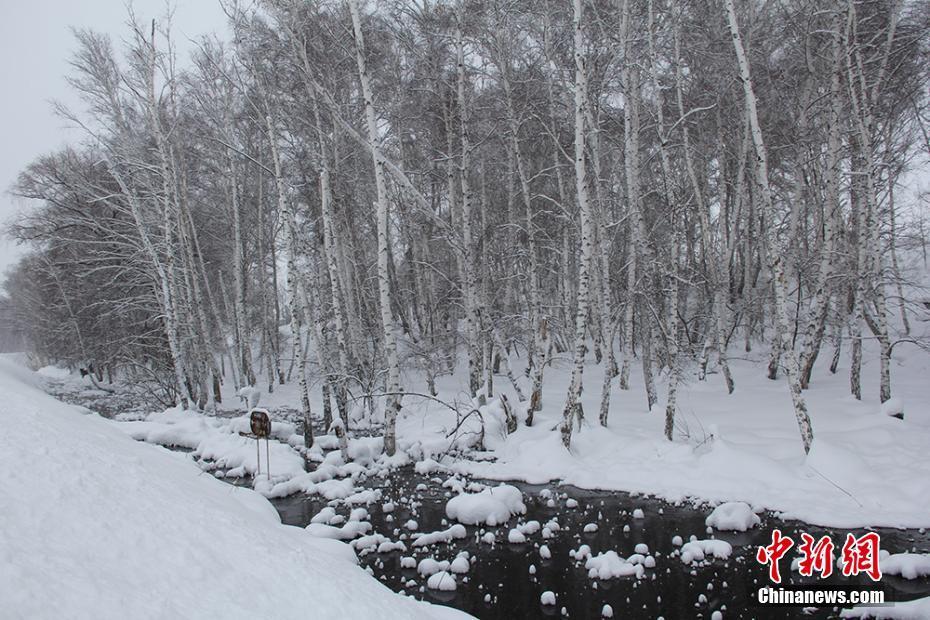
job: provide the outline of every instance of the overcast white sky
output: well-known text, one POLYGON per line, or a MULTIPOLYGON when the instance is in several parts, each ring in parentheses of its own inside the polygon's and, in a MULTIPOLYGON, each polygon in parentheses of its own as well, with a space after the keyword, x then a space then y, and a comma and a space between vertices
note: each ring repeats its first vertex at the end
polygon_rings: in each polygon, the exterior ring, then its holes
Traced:
MULTIPOLYGON (((19 172, 38 155, 54 150, 70 140, 64 122, 52 113, 50 100, 60 100, 76 106, 78 102, 64 80, 68 59, 75 46, 69 27, 87 27, 110 34, 115 43, 127 36, 125 0, 0 0, 0 220, 4 221, 29 205, 7 193, 19 172)), ((186 59, 191 47, 188 41, 210 32, 226 32, 225 16, 217 0, 171 0, 170 5, 164 0, 133 0, 133 8, 142 21, 165 15, 169 7, 174 8, 173 35, 181 58, 186 59)), ((3 236, 0 240, 0 276, 17 258, 22 250, 3 236)))

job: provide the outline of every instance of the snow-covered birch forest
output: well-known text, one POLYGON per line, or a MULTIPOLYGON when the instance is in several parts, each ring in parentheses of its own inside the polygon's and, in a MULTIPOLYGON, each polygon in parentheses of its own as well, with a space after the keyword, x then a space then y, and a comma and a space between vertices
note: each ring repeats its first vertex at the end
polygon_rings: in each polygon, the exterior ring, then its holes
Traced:
POLYGON ((67 79, 84 103, 57 111, 82 137, 26 166, 13 191, 37 204, 8 225, 12 235, 31 249, 7 277, 4 310, 39 360, 83 370, 100 390, 119 380, 143 386, 152 403, 210 411, 229 406, 229 393, 253 386, 268 394, 294 384, 307 448, 321 432, 351 433, 358 414, 383 424, 385 452, 397 449, 396 422, 411 394, 448 402, 435 383, 457 373, 477 401, 507 390, 507 432, 531 424, 541 409, 557 411, 562 444, 614 422, 610 394, 629 389, 661 417, 668 441, 679 436, 679 388, 704 382, 709 390, 738 394, 742 387, 730 368, 734 359, 764 353, 756 372, 788 385, 800 443, 807 452, 817 432, 805 396, 823 373, 845 373, 852 397, 877 388, 882 403, 894 397, 896 346, 930 347, 921 277, 926 273, 926 204, 907 189, 908 180, 930 154, 930 4, 905 0, 752 1, 712 0, 436 1, 266 0, 226 6, 233 37, 200 39, 191 58, 177 58, 170 20, 129 16, 122 39, 78 29, 67 79), (557 398, 541 393, 557 362, 569 389, 557 398))
MULTIPOLYGON (((0 290, 0 616, 32 618, 440 618, 930 618, 930 228, 930 2, 919 0, 213 0, 192 0, 79 3, 45 0, 6 6, 0 13, 0 74, 54 54, 77 3, 101 29, 71 29, 65 95, 52 105, 60 146, 33 159, 43 141, 29 115, 0 114, 0 173, 20 211, 0 231, 21 246, 0 290)), ((0 100, 23 109, 53 87, 20 70, 0 100)))

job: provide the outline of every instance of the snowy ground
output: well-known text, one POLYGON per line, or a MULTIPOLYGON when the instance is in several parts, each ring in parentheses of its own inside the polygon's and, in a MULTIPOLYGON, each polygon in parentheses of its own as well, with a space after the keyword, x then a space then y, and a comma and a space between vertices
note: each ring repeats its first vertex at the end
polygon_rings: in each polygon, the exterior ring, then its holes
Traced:
MULTIPOLYGON (((816 437, 809 457, 804 456, 785 383, 765 380, 757 364, 733 361, 737 387, 734 395, 727 395, 718 376, 710 376, 705 384, 693 380, 680 394, 679 438, 672 444, 662 438, 664 402, 648 413, 641 391, 614 391, 609 427, 603 430, 592 420, 573 438, 571 455, 560 446, 558 434, 549 431, 557 424, 567 385, 566 373, 550 373, 544 394, 545 408, 533 428, 522 427, 495 451, 496 462, 464 462, 458 466, 464 471, 485 477, 540 482, 556 479, 585 488, 615 489, 654 494, 672 501, 689 496, 711 501, 739 500, 807 522, 838 527, 874 526, 919 527, 930 525, 930 465, 925 452, 930 443, 930 395, 926 383, 929 357, 917 354, 904 365, 895 364, 895 395, 904 405, 905 421, 882 415, 875 390, 867 390, 861 403, 848 395, 846 374, 819 374, 806 396, 816 437)), ((590 417, 597 416, 598 390, 587 390, 583 404, 590 417)), ((870 379, 876 370, 870 363, 864 371, 870 379)), ((586 377, 588 381, 599 387, 601 377, 586 377)), ((401 432, 417 424, 408 419, 401 432)))
MULTIPOLYGON (((613 489, 652 494, 674 501, 688 496, 714 502, 739 500, 807 522, 838 527, 875 526, 930 527, 930 464, 925 455, 930 442, 930 393, 925 379, 930 373, 930 355, 901 346, 893 363, 894 396, 904 406, 904 421, 881 415, 876 386, 877 362, 864 364, 864 401, 857 401, 848 394, 848 372, 842 366, 836 376, 820 368, 806 396, 816 437, 811 453, 805 460, 785 381, 767 381, 759 364, 746 360, 732 360, 737 390, 728 396, 719 375, 709 375, 706 383, 692 379, 679 393, 680 412, 676 442, 670 443, 663 438, 664 404, 660 382, 660 403, 649 413, 635 371, 630 392, 614 388, 608 429, 601 428, 596 421, 602 370, 589 366, 583 403, 589 421, 573 439, 571 454, 561 446, 558 433, 551 431, 560 421, 569 376, 562 363, 546 374, 543 409, 532 429, 522 426, 493 450, 496 460, 460 461, 454 465, 459 471, 487 478, 543 483, 555 479, 584 488, 613 489)), ((437 422, 443 412, 415 403, 400 422, 398 434, 402 446, 436 440, 423 430, 435 425, 449 427, 451 421, 437 422)), ((502 377, 496 382, 516 402, 502 377)), ((448 395, 461 387, 444 386, 448 395)))
MULTIPOLYGON (((546 482, 559 480, 590 488, 630 489, 676 500, 686 496, 716 501, 740 499, 811 522, 846 527, 869 525, 926 526, 926 465, 920 462, 920 445, 926 445, 930 426, 916 396, 920 391, 919 378, 908 374, 916 365, 911 359, 906 367, 896 367, 896 395, 904 403, 905 421, 880 415, 876 401, 860 403, 842 397, 846 377, 820 377, 819 386, 808 393, 818 440, 812 455, 805 463, 782 384, 759 379, 759 366, 747 361, 734 363, 739 390, 756 394, 754 400, 740 392, 728 398, 711 376, 706 384, 693 382, 683 390, 683 424, 673 445, 661 439, 661 415, 636 404, 641 394, 615 390, 610 429, 587 425, 575 439, 572 453, 564 452, 554 431, 567 378, 559 362, 547 377, 545 408, 532 429, 521 426, 510 438, 499 434, 499 411, 494 402, 482 410, 487 425, 484 443, 491 452, 448 451, 451 443, 459 447, 475 441, 477 434, 446 436, 457 422, 447 410, 418 397, 408 396, 398 430, 402 455, 389 461, 382 458, 380 437, 354 437, 349 444, 349 463, 342 460, 333 436, 318 436, 316 446, 307 453, 293 424, 277 419, 271 444, 272 478, 253 477, 254 488, 269 497, 308 492, 324 498, 331 505, 306 530, 289 536, 347 539, 358 554, 408 552, 460 538, 462 525, 445 525, 433 533, 422 533, 415 522, 397 522, 394 531, 372 531, 366 509, 382 508, 383 497, 364 480, 386 472, 384 468, 413 460, 417 471, 546 482), (907 487, 878 484, 879 477, 911 484, 912 496, 907 487), (882 448, 863 455, 850 454, 863 445, 882 448), (316 462, 306 473, 304 459, 316 462)), ((254 441, 238 434, 249 426, 245 416, 214 417, 177 409, 104 421, 92 416, 76 416, 71 408, 51 400, 51 407, 66 408, 79 426, 89 421, 111 435, 114 427, 139 440, 190 449, 202 468, 219 477, 254 476, 257 464, 254 441)), ((489 502, 479 497, 451 501, 445 515, 465 523, 502 522, 523 511, 518 490, 489 502)), ((642 575, 648 557, 603 551, 581 559, 587 571, 602 575, 642 575)), ((709 515, 707 524, 719 529, 740 530, 756 526, 759 518, 745 504, 724 504, 709 515)), ((452 561, 424 570, 422 588, 454 591, 457 576, 452 561)), ((886 566, 892 572, 926 574, 929 555, 900 553, 886 566)), ((512 544, 546 535, 546 528, 510 522, 497 535, 512 544)), ((291 386, 278 386, 274 394, 263 394, 261 405, 279 413, 292 411, 294 393, 291 386)), ((71 389, 76 396, 88 391, 78 379, 48 367, 40 372, 46 384, 71 389)), ((441 399, 467 403, 459 383, 447 376, 440 383, 441 399)), ((153 450, 170 467, 184 467, 187 477, 197 473, 189 457, 153 450)), ((218 483, 200 475, 191 494, 170 500, 198 506, 203 486, 216 487, 218 483)), ((87 449, 102 449, 98 440, 76 448, 62 461, 80 463, 87 449)), ((483 489, 452 477, 447 480, 451 495, 483 489)), ((134 498, 145 488, 135 478, 113 494, 134 498)), ((902 617, 920 617, 927 599, 901 607, 902 617)), ((231 536, 228 517, 215 522, 222 539, 231 536)), ((150 531, 151 516, 135 515, 127 519, 150 531)), ((269 543, 275 547, 294 547, 286 535, 269 543)), ((100 520, 111 519, 123 508, 109 506, 100 520)), ((365 575, 351 565, 351 553, 345 568, 365 580, 365 575)), ((465 431, 477 431, 477 417, 464 424, 465 431)), ((241 557, 228 565, 250 565, 241 549, 241 557)), ((596 410, 596 398, 584 401, 588 412, 596 410)), ((583 532, 596 532, 599 524, 594 519, 583 532)), ((62 490, 45 488, 46 494, 62 496, 62 490)), ((512 393, 499 377, 496 388, 512 393)), ((288 563, 288 554, 267 560, 288 563)), ((190 581, 203 581, 203 568, 190 581)), ((44 476, 68 482, 67 475, 44 476)), ((216 600, 203 603, 212 613, 216 600)), ((239 497, 243 490, 220 493, 239 497)), ((211 515, 202 519, 207 524, 219 517, 211 515)), ((36 378, 20 368, 20 377, 36 378)), ((272 523, 271 530, 290 530, 272 523)), ((237 403, 230 392, 226 403, 237 403)), ((123 437, 115 445, 126 448, 123 437)))
MULTIPOLYGON (((905 343, 896 348, 892 371, 894 400, 904 408, 904 421, 881 414, 877 391, 877 362, 867 347, 862 402, 848 394, 848 368, 842 365, 835 376, 824 367, 817 367, 811 389, 805 392, 816 438, 810 455, 805 459, 784 380, 768 381, 764 375, 765 351, 753 352, 754 359, 731 359, 737 390, 728 396, 719 375, 710 374, 705 382, 697 381, 692 370, 678 395, 680 405, 675 443, 664 440, 664 378, 659 378, 659 404, 648 413, 637 366, 633 365, 632 390, 622 392, 614 381, 608 429, 596 424, 602 369, 588 366, 583 404, 589 420, 573 438, 571 453, 564 449, 554 428, 559 424, 569 377, 567 359, 557 359, 546 375, 542 409, 532 429, 521 424, 513 435, 502 437, 494 410, 483 409, 487 423, 484 444, 491 452, 468 453, 455 450, 442 461, 451 444, 462 446, 477 441, 477 418, 470 419, 462 428, 469 433, 446 437, 456 426, 455 415, 440 405, 417 396, 406 396, 398 427, 398 444, 413 460, 438 459, 455 471, 484 478, 542 483, 556 481, 591 489, 620 490, 650 494, 673 501, 691 497, 709 502, 744 501, 756 508, 780 512, 785 517, 831 527, 930 527, 930 460, 925 458, 930 439, 930 394, 925 377, 930 376, 930 356, 905 343)), ((440 398, 468 410, 463 376, 439 377, 440 398)), ((290 383, 262 396, 261 407, 292 410, 297 398, 290 383)), ((177 432, 164 426, 174 414, 158 414, 128 429, 135 437, 177 432)), ((235 456, 229 467, 243 466, 247 473, 254 469, 254 452, 246 440, 235 437, 227 452, 235 456)), ((294 459, 273 449, 272 471, 284 477, 301 475, 294 459)), ((518 398, 504 376, 496 377, 495 388, 515 404, 518 398)), ((195 433, 179 444, 195 448, 212 435, 195 433)), ((404 380, 409 391, 426 391, 412 376, 404 380)), ((240 406, 227 385, 226 407, 240 406)), ((301 484, 294 482, 289 490, 300 490, 301 484)))
POLYGON ((0 557, 0 615, 10 618, 341 618, 384 617, 399 618, 466 617, 451 608, 428 605, 391 592, 357 566, 354 552, 345 543, 316 538, 299 528, 281 525, 277 513, 265 499, 252 491, 226 485, 203 473, 187 456, 134 441, 109 422, 47 396, 35 385, 34 374, 3 359, 0 364, 4 432, 0 436, 0 557))

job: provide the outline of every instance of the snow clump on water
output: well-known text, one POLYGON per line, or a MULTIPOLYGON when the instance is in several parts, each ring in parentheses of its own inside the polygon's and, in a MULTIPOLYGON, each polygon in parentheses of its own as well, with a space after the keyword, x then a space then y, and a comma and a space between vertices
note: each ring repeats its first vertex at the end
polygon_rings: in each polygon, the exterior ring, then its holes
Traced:
POLYGON ((478 493, 464 493, 449 500, 446 506, 446 514, 448 518, 453 519, 467 525, 475 525, 484 523, 492 527, 504 523, 516 514, 524 514, 526 510, 521 491, 510 485, 501 485, 496 487, 490 487, 478 493))
POLYGON ((720 530, 737 531, 744 532, 761 523, 760 517, 754 513, 749 505, 743 502, 727 502, 717 506, 705 520, 706 525, 720 530))

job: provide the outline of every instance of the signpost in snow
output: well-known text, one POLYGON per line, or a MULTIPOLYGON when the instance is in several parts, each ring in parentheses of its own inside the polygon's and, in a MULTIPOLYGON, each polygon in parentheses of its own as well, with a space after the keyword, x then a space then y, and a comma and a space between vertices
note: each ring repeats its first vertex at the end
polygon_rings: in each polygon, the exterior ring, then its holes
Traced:
POLYGON ((250 425, 251 433, 246 433, 240 432, 241 436, 256 438, 256 477, 261 474, 260 455, 260 445, 261 439, 265 438, 266 448, 266 475, 270 481, 270 452, 269 439, 271 432, 271 423, 268 411, 264 409, 254 408, 250 411, 250 425))

